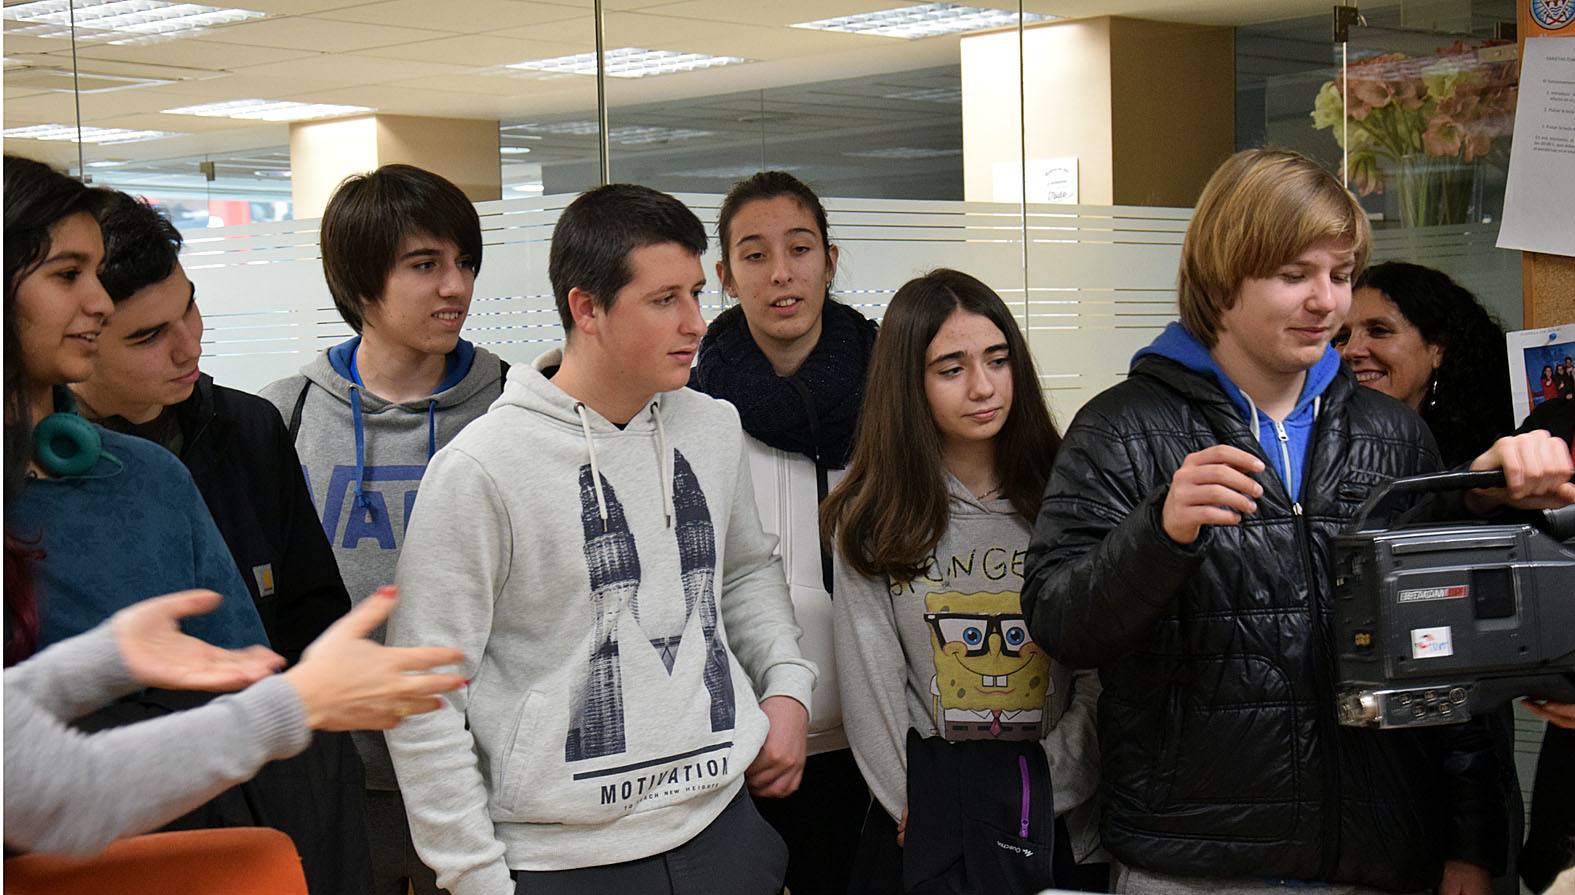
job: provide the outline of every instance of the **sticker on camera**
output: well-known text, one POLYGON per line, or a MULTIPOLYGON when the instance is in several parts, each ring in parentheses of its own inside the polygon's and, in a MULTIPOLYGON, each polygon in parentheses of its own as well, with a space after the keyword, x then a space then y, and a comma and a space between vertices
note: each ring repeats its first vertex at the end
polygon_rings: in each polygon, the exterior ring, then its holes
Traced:
POLYGON ((1418 659, 1447 657, 1453 655, 1451 628, 1447 626, 1411 629, 1412 659, 1418 659))

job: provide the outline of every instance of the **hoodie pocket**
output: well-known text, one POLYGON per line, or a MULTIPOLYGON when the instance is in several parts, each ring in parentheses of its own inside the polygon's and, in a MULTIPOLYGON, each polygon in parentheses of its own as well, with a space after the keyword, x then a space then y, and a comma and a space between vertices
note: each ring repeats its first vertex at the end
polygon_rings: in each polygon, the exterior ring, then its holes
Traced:
POLYGON ((508 817, 519 820, 525 819, 517 816, 522 812, 521 793, 528 779, 539 774, 542 767, 550 761, 544 754, 544 747, 550 725, 545 724, 542 710, 548 701, 546 693, 534 690, 527 693, 509 734, 507 748, 502 758, 498 784, 498 807, 508 817))

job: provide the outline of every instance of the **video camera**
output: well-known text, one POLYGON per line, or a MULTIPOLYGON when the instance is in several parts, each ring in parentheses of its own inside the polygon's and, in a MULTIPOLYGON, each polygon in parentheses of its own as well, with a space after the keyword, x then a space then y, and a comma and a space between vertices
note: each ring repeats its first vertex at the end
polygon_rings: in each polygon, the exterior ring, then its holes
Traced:
POLYGON ((1540 524, 1432 524, 1392 528, 1379 512, 1398 496, 1504 486, 1502 470, 1435 474, 1395 480, 1371 495, 1346 533, 1335 538, 1335 620, 1339 681, 1337 706, 1340 723, 1351 726, 1397 728, 1457 723, 1521 696, 1575 703, 1575 508, 1543 513, 1540 524))

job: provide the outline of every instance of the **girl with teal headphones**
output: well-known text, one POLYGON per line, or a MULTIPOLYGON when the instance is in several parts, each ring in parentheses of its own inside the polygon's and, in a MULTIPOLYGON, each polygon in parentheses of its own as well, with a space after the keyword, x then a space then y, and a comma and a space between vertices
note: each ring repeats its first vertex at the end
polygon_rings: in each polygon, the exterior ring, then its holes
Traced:
POLYGON ((156 445, 103 430, 75 415, 66 384, 86 379, 93 370, 99 332, 114 306, 96 278, 104 247, 95 218, 96 194, 84 185, 31 160, 7 155, 4 160, 4 412, 5 658, 8 665, 53 642, 90 629, 122 607, 151 596, 189 588, 210 588, 227 597, 216 612, 187 623, 188 632, 218 646, 234 648, 267 643, 256 608, 190 476, 173 455, 156 445))

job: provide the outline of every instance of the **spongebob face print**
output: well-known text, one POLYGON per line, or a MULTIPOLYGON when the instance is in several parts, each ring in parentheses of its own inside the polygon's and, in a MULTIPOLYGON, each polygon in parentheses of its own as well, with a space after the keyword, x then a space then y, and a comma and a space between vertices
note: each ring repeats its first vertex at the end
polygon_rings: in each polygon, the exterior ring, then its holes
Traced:
POLYGON ((1017 591, 994 592, 939 592, 925 595, 925 619, 930 627, 936 674, 932 684, 936 718, 943 721, 941 733, 947 740, 996 739, 1028 740, 1041 738, 1044 705, 1052 689, 1049 657, 1029 638, 1017 591))

